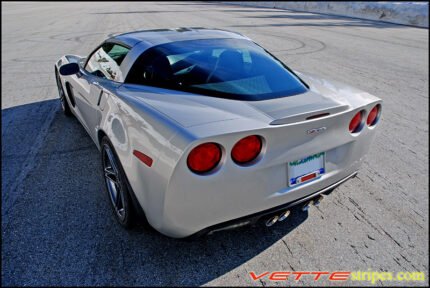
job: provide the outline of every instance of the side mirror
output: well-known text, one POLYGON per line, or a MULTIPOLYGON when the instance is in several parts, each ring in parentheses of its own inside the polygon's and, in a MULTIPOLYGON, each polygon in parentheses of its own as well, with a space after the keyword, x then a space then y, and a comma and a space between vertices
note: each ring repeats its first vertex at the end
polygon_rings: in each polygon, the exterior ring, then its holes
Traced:
POLYGON ((59 70, 59 73, 63 76, 67 76, 77 74, 80 70, 80 68, 78 64, 76 63, 67 63, 69 64, 62 65, 59 70))

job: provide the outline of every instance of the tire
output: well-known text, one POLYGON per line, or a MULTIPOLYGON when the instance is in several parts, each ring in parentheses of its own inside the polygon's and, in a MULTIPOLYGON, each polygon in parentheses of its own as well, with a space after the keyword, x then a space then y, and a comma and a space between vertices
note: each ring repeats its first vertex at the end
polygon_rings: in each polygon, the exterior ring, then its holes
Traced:
POLYGON ((64 91, 63 86, 61 82, 59 74, 57 70, 55 70, 56 79, 59 96, 63 113, 67 116, 69 117, 73 115, 70 108, 69 104, 66 98, 66 95, 64 91))
POLYGON ((105 136, 102 140, 101 145, 102 157, 102 170, 104 177, 107 193, 116 219, 124 228, 129 229, 134 226, 136 218, 136 214, 132 200, 128 183, 121 164, 118 159, 117 155, 109 139, 105 136))

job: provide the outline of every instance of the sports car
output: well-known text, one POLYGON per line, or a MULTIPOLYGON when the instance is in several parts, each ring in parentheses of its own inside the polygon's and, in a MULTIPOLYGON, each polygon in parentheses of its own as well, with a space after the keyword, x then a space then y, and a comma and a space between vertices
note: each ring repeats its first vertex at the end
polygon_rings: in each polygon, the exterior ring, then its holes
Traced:
POLYGON ((101 152, 101 166, 108 196, 116 218, 122 226, 129 228, 138 220, 151 226, 163 234, 176 238, 194 237, 240 226, 259 223, 271 226, 288 218, 291 213, 299 213, 317 204, 337 186, 355 176, 365 155, 369 148, 381 118, 382 102, 379 98, 354 88, 309 74, 293 71, 269 52, 242 34, 225 30, 194 27, 137 31, 112 36, 99 45, 86 57, 66 54, 55 63, 55 73, 62 109, 67 116, 74 115, 86 130, 101 152))

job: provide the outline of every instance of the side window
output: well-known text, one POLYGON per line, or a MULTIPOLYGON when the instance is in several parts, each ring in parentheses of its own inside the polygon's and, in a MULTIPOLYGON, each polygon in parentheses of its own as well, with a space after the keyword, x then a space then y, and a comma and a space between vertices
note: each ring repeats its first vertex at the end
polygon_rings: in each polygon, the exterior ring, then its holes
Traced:
POLYGON ((122 82, 124 81, 122 73, 120 69, 120 65, 129 51, 129 48, 117 44, 109 43, 105 43, 94 52, 90 57, 85 67, 85 70, 94 75, 111 80, 118 82, 122 82))
MULTIPOLYGON (((168 86, 173 75, 172 68, 168 58, 162 53, 155 49, 150 49, 141 55, 132 67, 127 77, 126 82, 130 83, 147 85, 160 87, 164 87, 168 86)), ((175 61, 176 59, 171 58, 170 61, 175 61)))

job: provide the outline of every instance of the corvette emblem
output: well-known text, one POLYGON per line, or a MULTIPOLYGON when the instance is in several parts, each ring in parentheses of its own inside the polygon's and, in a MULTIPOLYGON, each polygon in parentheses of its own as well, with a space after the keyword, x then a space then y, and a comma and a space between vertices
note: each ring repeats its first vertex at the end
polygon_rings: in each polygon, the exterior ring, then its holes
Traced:
POLYGON ((315 128, 307 130, 307 134, 309 135, 313 135, 318 134, 323 132, 328 128, 324 127, 318 127, 320 128, 315 128))

